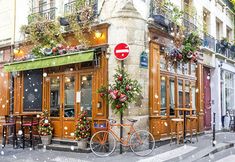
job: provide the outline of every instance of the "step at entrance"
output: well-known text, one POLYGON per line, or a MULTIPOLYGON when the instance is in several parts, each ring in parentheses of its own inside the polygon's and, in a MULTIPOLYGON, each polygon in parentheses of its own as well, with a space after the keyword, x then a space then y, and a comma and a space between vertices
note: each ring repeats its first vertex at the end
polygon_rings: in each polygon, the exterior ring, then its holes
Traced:
POLYGON ((39 144, 38 147, 40 149, 52 150, 57 151, 75 152, 84 153, 90 153, 91 151, 89 147, 89 145, 86 149, 82 150, 84 149, 78 149, 77 144, 77 142, 73 140, 63 139, 52 139, 52 143, 51 144, 46 146, 42 144, 39 144))

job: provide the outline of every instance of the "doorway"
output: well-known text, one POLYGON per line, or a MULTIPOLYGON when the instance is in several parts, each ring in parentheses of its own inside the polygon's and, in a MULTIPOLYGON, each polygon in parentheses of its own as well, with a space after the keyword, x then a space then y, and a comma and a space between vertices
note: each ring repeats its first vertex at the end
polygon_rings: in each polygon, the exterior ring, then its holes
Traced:
POLYGON ((203 73, 204 91, 204 126, 205 130, 210 130, 211 128, 211 95, 210 78, 210 68, 204 67, 203 73))
POLYGON ((60 138, 69 138, 67 139, 73 138, 73 133, 75 129, 76 120, 80 111, 87 110, 88 117, 92 117, 92 73, 72 73, 70 74, 63 74, 57 75, 55 74, 49 75, 49 91, 50 115, 52 123, 54 130, 53 136, 60 138))

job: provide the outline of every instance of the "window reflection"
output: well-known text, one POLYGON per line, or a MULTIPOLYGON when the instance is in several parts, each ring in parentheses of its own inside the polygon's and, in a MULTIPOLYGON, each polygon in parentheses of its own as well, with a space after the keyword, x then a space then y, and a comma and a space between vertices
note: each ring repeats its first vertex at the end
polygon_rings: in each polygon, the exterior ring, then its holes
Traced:
POLYGON ((72 75, 72 77, 65 77, 64 84, 64 117, 74 117, 75 112, 74 109, 75 92, 74 87, 75 89, 75 79, 72 75))
POLYGON ((177 65, 177 72, 178 74, 182 74, 183 68, 183 64, 179 62, 177 65))
POLYGON ((175 82, 173 78, 171 78, 170 81, 169 85, 170 83, 170 115, 174 115, 175 114, 174 110, 175 106, 175 82))
POLYGON ((178 80, 178 106, 179 108, 183 108, 183 81, 182 80, 178 80))
POLYGON ((88 111, 87 112, 87 116, 91 117, 92 115, 92 75, 84 75, 82 76, 81 77, 81 104, 80 102, 81 107, 81 111, 84 110, 88 111))
POLYGON ((194 110, 193 113, 196 113, 196 89, 194 84, 192 87, 192 109, 194 110))
POLYGON ((165 76, 162 76, 161 79, 161 114, 162 116, 166 116, 167 111, 166 110, 166 80, 165 76))
POLYGON ((190 82, 189 81, 185 81, 185 106, 186 108, 190 108, 190 82))
POLYGON ((60 113, 60 80, 56 78, 51 78, 50 83, 50 116, 53 117, 59 117, 60 113))

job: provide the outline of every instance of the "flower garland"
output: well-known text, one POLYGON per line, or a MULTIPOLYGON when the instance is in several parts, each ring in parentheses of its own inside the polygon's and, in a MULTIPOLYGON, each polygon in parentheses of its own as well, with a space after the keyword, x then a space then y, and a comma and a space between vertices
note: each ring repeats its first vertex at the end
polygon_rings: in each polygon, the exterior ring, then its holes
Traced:
POLYGON ((40 119, 38 129, 39 134, 42 136, 52 135, 53 127, 52 129, 51 123, 49 119, 49 112, 47 110, 43 111, 40 115, 40 119))
POLYGON ((76 140, 78 140, 85 139, 90 137, 90 123, 87 118, 87 113, 88 112, 84 111, 80 113, 77 121, 75 132, 74 132, 76 140))
POLYGON ((116 69, 116 72, 113 77, 114 77, 114 84, 107 86, 109 87, 102 86, 98 91, 99 95, 103 98, 106 97, 111 105, 112 109, 116 112, 114 113, 123 113, 125 109, 129 108, 128 107, 128 104, 134 101, 139 94, 140 96, 141 91, 141 87, 138 82, 139 81, 130 79, 129 74, 125 71, 119 67, 120 68, 116 69))
POLYGON ((197 63, 198 61, 198 52, 197 52, 199 48, 202 43, 200 38, 198 34, 196 32, 192 32, 184 39, 182 48, 175 48, 166 55, 166 59, 167 59, 173 64, 177 64, 179 62, 187 63, 190 62, 197 63))

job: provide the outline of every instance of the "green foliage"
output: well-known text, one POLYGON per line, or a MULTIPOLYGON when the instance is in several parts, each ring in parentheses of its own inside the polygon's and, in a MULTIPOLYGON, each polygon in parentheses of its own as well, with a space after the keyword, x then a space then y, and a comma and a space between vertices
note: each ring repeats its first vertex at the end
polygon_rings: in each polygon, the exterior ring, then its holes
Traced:
POLYGON ((85 139, 90 137, 90 122, 88 120, 86 114, 87 116, 87 112, 85 111, 84 111, 80 113, 77 121, 75 132, 74 132, 76 140, 78 140, 85 139))
POLYGON ((116 113, 123 113, 125 109, 129 108, 128 107, 128 104, 134 102, 140 94, 141 92, 141 87, 137 80, 132 80, 127 72, 123 69, 119 67, 116 70, 116 72, 113 77, 114 77, 114 84, 110 85, 109 84, 109 88, 104 86, 101 86, 101 87, 98 91, 101 97, 107 97, 107 99, 111 105, 111 107, 115 112, 116 113))
POLYGON ((53 127, 52 129, 51 123, 49 119, 49 112, 47 110, 43 111, 40 115, 40 117, 38 129, 39 134, 42 136, 52 135, 53 127))
POLYGON ((37 21, 34 21, 27 25, 23 25, 21 28, 21 32, 25 35, 26 41, 27 42, 34 44, 34 48, 32 50, 33 54, 40 57, 41 55, 42 57, 42 52, 39 50, 42 48, 51 48, 55 46, 60 43, 65 43, 62 33, 60 29, 60 25, 58 22, 54 21, 47 20, 40 16, 37 16, 37 21))

